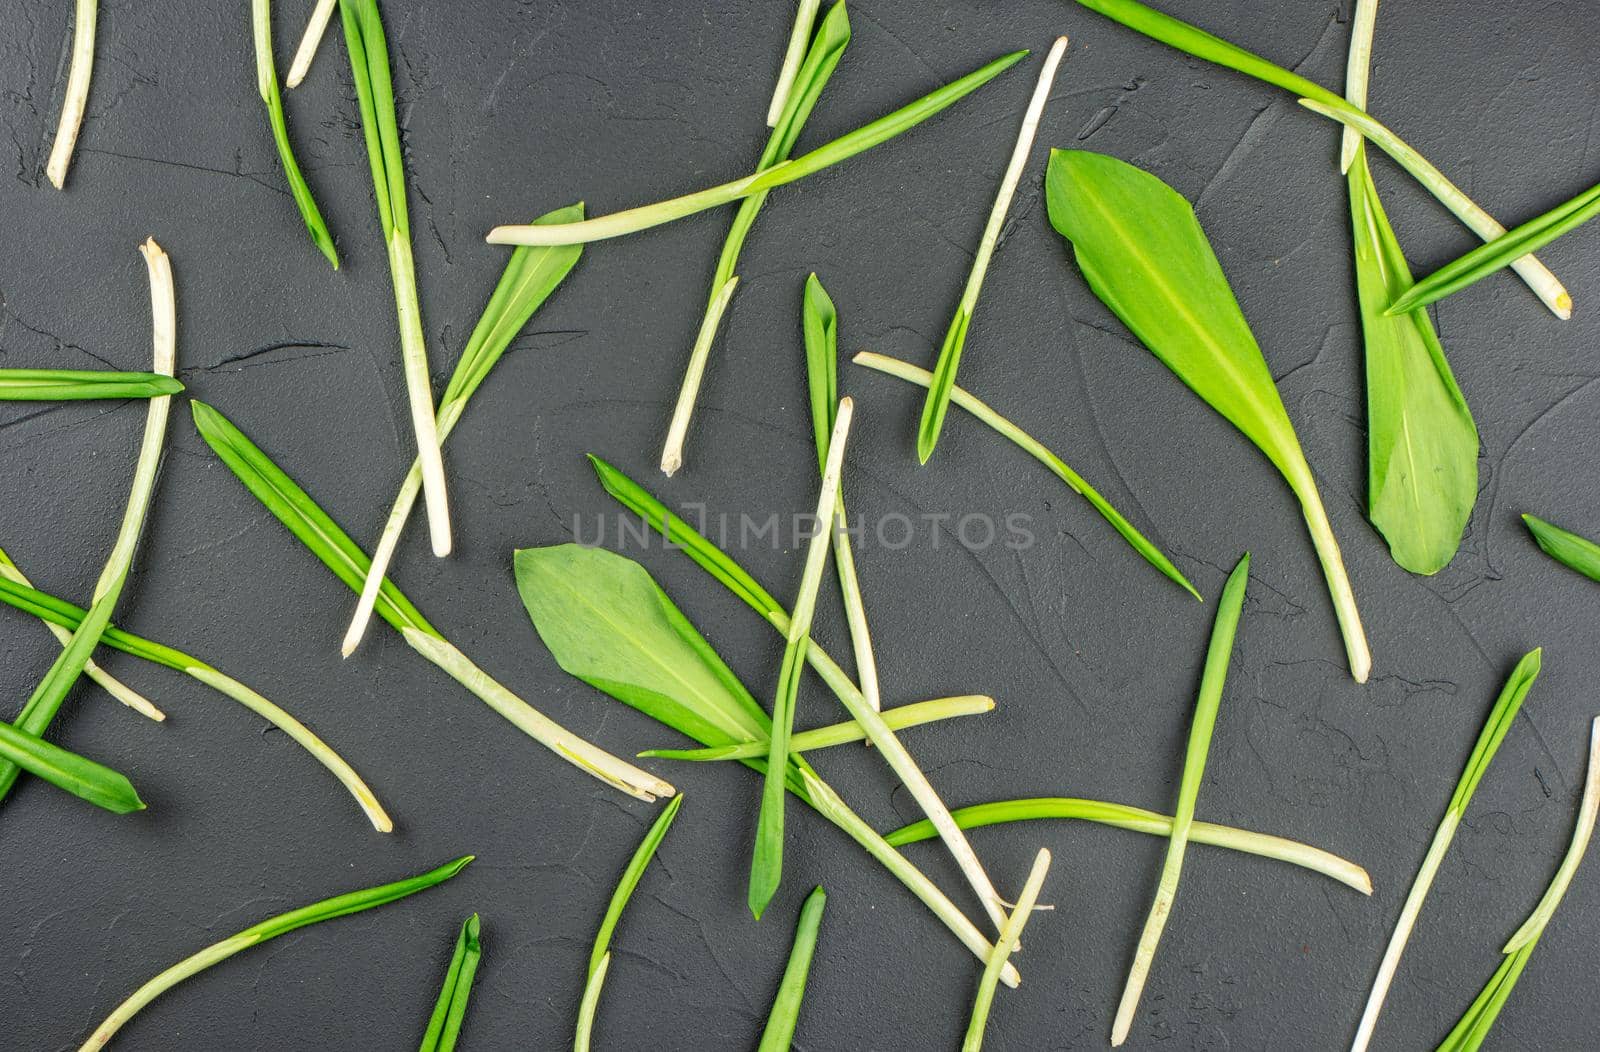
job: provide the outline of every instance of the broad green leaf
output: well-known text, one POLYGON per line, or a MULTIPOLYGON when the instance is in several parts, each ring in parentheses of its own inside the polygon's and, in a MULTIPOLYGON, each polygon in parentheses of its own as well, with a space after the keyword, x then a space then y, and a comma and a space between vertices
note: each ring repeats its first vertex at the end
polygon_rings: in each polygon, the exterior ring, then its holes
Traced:
POLYGON ((566 545, 516 551, 514 565, 518 590, 539 634, 563 670, 706 745, 725 745, 768 738, 768 720, 764 711, 727 666, 640 565, 606 550, 566 545))
POLYGON ((1370 671, 1371 657, 1341 556, 1315 482, 1267 365, 1190 203, 1155 176, 1112 157, 1084 151, 1053 150, 1046 179, 1047 204, 1052 225, 1071 242, 1078 265, 1091 288, 1151 352, 1258 447, 1278 469, 1300 501, 1338 617, 1353 678, 1364 683, 1370 671))
POLYGON ((1541 549, 1548 555, 1572 569, 1592 579, 1600 581, 1600 545, 1584 537, 1561 528, 1530 514, 1524 514, 1522 518, 1541 549))
POLYGON ((463 924, 432 1015, 419 1047, 419 1052, 451 1052, 456 1046, 463 1024, 475 976, 482 954, 480 938, 480 918, 475 912, 463 924))
POLYGON ((1387 540, 1395 563, 1416 574, 1434 574, 1453 559, 1477 497, 1479 439, 1469 408, 1453 376, 1431 321, 1422 311, 1396 317, 1384 314, 1384 306, 1411 285, 1411 274, 1370 175, 1365 150, 1359 150, 1347 176, 1353 227, 1355 269, 1365 343, 1369 461, 1369 519, 1387 540))

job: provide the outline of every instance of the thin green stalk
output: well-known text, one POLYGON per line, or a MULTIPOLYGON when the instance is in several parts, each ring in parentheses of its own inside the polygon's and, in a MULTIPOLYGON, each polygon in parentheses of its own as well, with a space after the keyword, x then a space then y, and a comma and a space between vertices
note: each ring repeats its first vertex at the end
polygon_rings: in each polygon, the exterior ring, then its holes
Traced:
MULTIPOLYGON (((980 961, 988 962, 994 947, 976 926, 923 874, 844 803, 837 793, 807 767, 799 767, 798 775, 808 801, 824 817, 852 838, 917 896, 980 961)), ((1013 989, 1020 984, 1020 975, 1008 961, 1001 970, 1001 981, 1013 989)))
MULTIPOLYGON (((1047 819, 1081 820, 1164 838, 1171 836, 1173 817, 1127 805, 1082 798, 1053 797, 1005 800, 965 807, 951 811, 953 819, 963 830, 1019 821, 1047 819)), ((1290 839, 1196 820, 1190 826, 1190 841, 1273 859, 1320 873, 1369 896, 1373 890, 1370 877, 1363 867, 1336 855, 1290 839)), ((931 822, 925 819, 885 834, 885 839, 895 847, 932 838, 938 835, 931 822)))
MULTIPOLYGON (((1414 149, 1341 96, 1305 78, 1192 25, 1158 12, 1137 0, 1077 0, 1082 5, 1168 46, 1252 77, 1302 97, 1309 109, 1331 118, 1356 124, 1365 136, 1394 159, 1474 233, 1486 241, 1499 236, 1506 230, 1414 149)), ((1518 262, 1517 272, 1546 305, 1560 317, 1570 316, 1570 297, 1557 278, 1538 261, 1530 258, 1518 262)))
MULTIPOLYGON (((738 284, 734 271, 744 244, 768 193, 762 190, 743 199, 726 236, 711 283, 706 312, 699 327, 665 442, 661 461, 662 471, 671 477, 682 464, 687 431, 715 336, 738 284)), ((844 0, 838 0, 821 23, 804 56, 792 89, 785 89, 786 97, 773 130, 757 163, 757 171, 764 171, 787 159, 821 93, 840 60, 851 34, 844 0)), ((810 38, 816 3, 808 16, 803 9, 795 27, 802 44, 810 38)))
POLYGON ((406 199, 405 167, 399 136, 386 41, 377 0, 340 0, 339 4, 357 96, 378 211, 384 235, 395 297, 402 359, 412 423, 417 444, 433 552, 441 558, 451 551, 451 532, 446 488, 417 289, 406 199))
MULTIPOLYGON (((610 754, 547 718, 485 673, 451 645, 386 577, 381 587, 376 611, 418 651, 524 732, 572 764, 620 790, 647 801, 674 793, 670 784, 610 754)), ((217 410, 199 401, 191 401, 196 424, 203 438, 253 495, 350 588, 358 590, 371 562, 350 537, 313 499, 217 410)))
POLYGON ((71 58, 67 83, 56 134, 46 167, 47 178, 56 189, 63 189, 67 171, 70 165, 86 109, 93 67, 98 0, 76 0, 71 58))
POLYGON ((333 14, 338 0, 318 0, 292 61, 291 67, 285 82, 289 90, 297 87, 303 80, 307 73, 333 14))
MULTIPOLYGON (((1089 503, 1141 557, 1196 598, 1203 600, 1199 592, 1160 549, 1146 538, 1088 483, 1060 458, 1015 424, 959 385, 952 385, 949 399, 1033 457, 1089 503)), ((932 375, 928 371, 893 358, 872 352, 859 352, 852 360, 855 364, 926 387, 932 383, 932 375)))
POLYGON ((779 123, 800 69, 820 7, 821 0, 799 0, 794 24, 785 51, 784 56, 766 117, 768 127, 776 127, 779 123))
POLYGON ((1014 147, 977 249, 962 296, 940 348, 920 420, 917 438, 917 451, 920 462, 925 465, 934 451, 942 430, 964 345, 990 261, 999 241, 1014 193, 1030 155, 1037 128, 1069 39, 1063 35, 1057 39, 1046 57, 1033 93, 1024 114, 1014 147))
MULTIPOLYGON (((85 661, 84 674, 114 698, 135 711, 156 722, 165 721, 165 714, 144 696, 114 677, 98 665, 92 658, 85 661)), ((0 578, 31 588, 31 582, 26 578, 4 550, 0 548, 0 578)), ((72 633, 68 628, 47 620, 42 623, 58 641, 64 645, 70 643, 72 633)))
POLYGON ((1490 712, 1408 894, 1382 959, 1352 1045, 1352 1052, 1364 1052, 1370 1042, 1395 972, 1426 897, 1475 789, 1513 722, 1541 667, 1541 649, 1535 649, 1524 656, 1512 672, 1490 712))
MULTIPOLYGON (((376 830, 391 832, 394 824, 363 780, 338 754, 290 714, 250 688, 189 654, 108 625, 98 641, 104 645, 183 673, 229 697, 285 733, 334 775, 357 801, 376 830)), ((18 574, 0 567, 0 601, 36 616, 49 625, 75 632, 86 616, 84 609, 25 585, 18 574)), ((0 563, 10 564, 0 552, 0 563)))
POLYGON ((810 893, 802 906, 790 955, 756 1052, 787 1052, 791 1047, 819 932, 826 901, 825 889, 819 885, 810 893))
POLYGON ((1505 957, 1482 991, 1439 1047, 1439 1052, 1474 1052, 1480 1047, 1509 997, 1551 917, 1563 897, 1587 849, 1600 808, 1600 718, 1591 723, 1588 769, 1578 816, 1569 848, 1539 904, 1502 950, 1505 957))
MULTIPOLYGON (((470 336, 440 400, 435 424, 440 444, 444 442, 464 414, 467 404, 528 320, 569 274, 582 254, 579 246, 515 249, 470 336)), ((357 648, 369 623, 382 582, 423 484, 421 458, 414 460, 404 480, 375 547, 355 611, 340 650, 347 657, 357 648)), ((582 202, 536 218, 535 223, 563 222, 583 217, 582 202)))
POLYGON ((945 109, 1022 60, 1029 53, 1025 50, 1005 55, 890 114, 869 123, 802 156, 742 178, 677 198, 573 224, 537 228, 530 226, 497 226, 486 237, 490 243, 534 245, 584 243, 637 232, 799 180, 891 139, 945 109))
POLYGON ((479 914, 474 913, 463 924, 432 1015, 421 1042, 418 1052, 453 1052, 459 1038, 475 977, 482 955, 479 914))
POLYGON ((758 920, 780 884, 782 870, 786 773, 800 677, 803 670, 817 595, 830 547, 830 536, 837 527, 835 514, 847 437, 853 413, 853 401, 847 397, 839 401, 813 520, 816 531, 809 541, 801 582, 788 627, 777 689, 772 707, 772 728, 769 741, 769 754, 753 851, 747 903, 758 920))
POLYGON ((1523 514, 1522 519, 1538 545, 1545 553, 1564 565, 1596 581, 1600 581, 1600 545, 1582 536, 1564 529, 1530 514, 1523 514))
POLYGON ((1419 309, 1477 282, 1533 252, 1600 215, 1600 185, 1596 185, 1570 200, 1448 263, 1420 281, 1390 305, 1386 313, 1396 315, 1419 309))
POLYGON ((574 1046, 574 1052, 590 1052, 592 1031, 600 995, 611 960, 611 953, 606 953, 593 973, 589 976, 580 1002, 574 1046))
POLYGON ((258 90, 267 109, 270 124, 279 157, 294 200, 313 242, 336 270, 340 264, 330 233, 294 155, 288 132, 272 51, 270 0, 252 0, 252 23, 258 90))
POLYGON ((968 1027, 962 1045, 962 1052, 980 1052, 984 1033, 991 1009, 1000 971, 1011 955, 1017 951, 1022 932, 1033 911, 1051 862, 1051 852, 1041 847, 1036 857, 1020 896, 986 964, 976 993, 968 1027))
POLYGON ((200 951, 162 972, 139 988, 104 1021, 81 1047, 79 1052, 94 1052, 105 1047, 122 1026, 152 1001, 182 981, 245 950, 303 927, 391 903, 451 879, 473 860, 474 856, 467 855, 429 872, 392 883, 348 893, 320 901, 268 919, 200 951))
POLYGON ((117 372, 96 370, 32 369, 0 369, 0 401, 49 401, 123 399, 147 399, 175 394, 183 390, 184 385, 171 376, 147 372, 117 372))
POLYGON ((598 1000, 610 962, 609 944, 622 913, 671 826, 684 799, 680 795, 673 798, 657 817, 629 860, 609 901, 594 941, 588 965, 575 1039, 575 1048, 588 1048, 598 1000))
MULTIPOLYGON (((814 640, 804 650, 805 659, 839 699, 932 822, 938 827, 941 837, 973 889, 994 919, 996 932, 1004 925, 1000 899, 975 853, 930 782, 880 714, 869 705, 862 691, 814 640)), ((788 636, 792 622, 785 609, 738 565, 636 483, 594 455, 589 456, 603 487, 618 501, 628 507, 764 617, 782 635, 788 636)))
MULTIPOLYGON (((885 723, 894 731, 956 717, 986 713, 995 707, 994 699, 986 696, 958 696, 891 707, 881 713, 885 723)), ((741 760, 767 756, 771 748, 767 741, 749 741, 733 745, 695 749, 656 749, 640 752, 637 756, 686 761, 710 761, 741 760)), ((793 734, 790 740, 790 753, 794 754, 866 740, 866 731, 853 720, 793 734)))
MULTIPOLYGON (((1351 25, 1351 42, 1347 54, 1346 79, 1344 97, 1353 106, 1364 111, 1367 107, 1370 78, 1370 62, 1379 0, 1356 0, 1351 25)), ((1340 173, 1348 173, 1355 160, 1361 141, 1360 134, 1348 126, 1342 131, 1340 162, 1340 173)))
MULTIPOLYGON (((14 727, 30 736, 41 737, 52 722, 104 632, 127 579, 154 489, 164 443, 171 397, 162 394, 149 400, 145 427, 126 507, 112 548, 95 588, 90 609, 17 717, 14 727)), ((146 262, 151 292, 154 372, 171 377, 175 364, 175 304, 171 268, 167 255, 151 237, 139 248, 146 262)), ((0 761, 0 800, 6 796, 19 778, 22 769, 10 761, 0 761)))
POLYGON ((1154 902, 1143 929, 1113 1025, 1111 1044, 1119 1047, 1128 1036, 1156 950, 1174 902, 1192 828, 1198 793, 1203 776, 1247 586, 1250 559, 1247 552, 1239 561, 1223 588, 1208 648, 1191 728, 1169 842, 1154 902))
MULTIPOLYGON (((820 471, 824 469, 839 396, 837 373, 838 313, 832 300, 814 273, 806 280, 802 300, 802 335, 806 358, 809 408, 820 471)), ((832 538, 836 569, 860 685, 870 707, 879 712, 882 706, 875 654, 856 568, 848 518, 841 490, 836 503, 837 526, 832 538)))
POLYGON ((145 805, 127 778, 120 773, 0 721, 0 759, 14 769, 24 770, 94 805, 117 814, 124 814, 144 809, 145 805))

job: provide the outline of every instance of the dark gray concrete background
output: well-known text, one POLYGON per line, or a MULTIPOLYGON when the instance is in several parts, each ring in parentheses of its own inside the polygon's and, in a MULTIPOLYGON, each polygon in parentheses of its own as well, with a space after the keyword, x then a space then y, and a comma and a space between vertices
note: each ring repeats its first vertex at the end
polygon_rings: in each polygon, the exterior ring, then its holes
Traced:
MULTIPOLYGON (((1210 598, 1242 550, 1255 555, 1247 605, 1199 806, 1200 817, 1300 838, 1365 863, 1378 888, 1370 901, 1314 874, 1196 846, 1129 1048, 1332 1049, 1347 1043, 1399 904, 1500 681, 1521 652, 1543 644, 1546 669, 1478 794, 1412 940, 1377 1035, 1383 1048, 1432 1048, 1478 991, 1566 849, 1598 677, 1600 589, 1541 556, 1516 520, 1523 509, 1600 532, 1597 230, 1576 232, 1543 254, 1576 294, 1577 319, 1561 325, 1512 277, 1498 276, 1438 306, 1438 325, 1483 434, 1482 494, 1458 559, 1432 580, 1406 574, 1365 521, 1364 390, 1336 131, 1275 90, 1173 53, 1070 3, 862 0, 852 8, 854 39, 801 143, 818 144, 1010 49, 1074 37, 968 342, 961 380, 1062 454, 1170 552, 1210 598), (1321 480, 1374 648, 1376 673, 1364 689, 1349 680, 1324 586, 1289 492, 1261 456, 1128 337, 1076 274, 1041 202, 1044 149, 1055 145, 1102 150, 1153 170, 1197 203, 1321 480)), ((113 655, 106 663, 172 713, 156 728, 84 685, 60 717, 57 740, 127 771, 151 808, 119 819, 27 782, 5 803, 0 868, 0 1047, 70 1049, 135 985, 199 947, 277 911, 479 853, 454 883, 399 905, 302 931, 215 968, 155 1003, 115 1043, 121 1049, 400 1049, 418 1040, 462 916, 482 912, 486 953, 463 1047, 554 1049, 569 1041, 592 933, 620 868, 655 813, 559 763, 377 626, 356 658, 336 650, 353 598, 209 455, 180 406, 154 509, 118 621, 212 661, 295 712, 363 772, 399 822, 395 836, 374 834, 336 783, 282 735, 193 681, 113 655)), ((289 105, 292 136, 345 259, 333 274, 303 235, 254 89, 246 2, 104 3, 93 95, 66 193, 41 178, 64 76, 67 4, 5 0, 0 27, 0 365, 144 368, 149 354, 147 286, 135 245, 153 233, 171 253, 178 281, 182 379, 244 427, 358 537, 371 542, 410 454, 390 289, 342 42, 334 35, 289 105)), ((740 290, 711 366, 684 473, 665 483, 653 467, 729 212, 594 246, 487 383, 448 449, 459 555, 437 562, 413 527, 394 575, 451 639, 542 710, 617 752, 674 743, 677 736, 560 672, 531 629, 512 586, 510 551, 569 539, 574 518, 610 512, 581 455, 599 451, 677 502, 760 514, 810 510, 816 481, 797 321, 803 276, 817 270, 839 304, 843 345, 929 362, 953 308, 1037 68, 1037 57, 921 129, 771 197, 745 252, 740 290)), ((840 380, 860 408, 845 487, 855 514, 1027 513, 1041 537, 1033 550, 962 552, 948 535, 859 555, 888 701, 989 691, 996 713, 904 736, 951 805, 1026 795, 1083 795, 1170 809, 1211 614, 1146 566, 1079 500, 1012 447, 956 414, 927 470, 912 456, 918 392, 847 365, 840 380)), ((429 350, 441 386, 506 257, 483 233, 581 198, 603 213, 743 175, 752 165, 792 3, 474 1, 387 5, 429 350)), ((600 1048, 750 1048, 775 990, 802 895, 820 881, 831 894, 796 1044, 809 1050, 953 1048, 978 974, 971 958, 901 886, 820 818, 792 806, 786 882, 763 924, 743 904, 758 782, 743 768, 661 766, 689 800, 623 921, 596 1034, 600 1048)), ((1595 180, 1600 9, 1576 0, 1386 6, 1377 42, 1372 107, 1503 220, 1520 222, 1595 180)), ((1021 961, 1025 985, 998 998, 989 1040, 995 1049, 1101 1048, 1164 850, 1161 841, 1090 826, 1040 823, 973 834, 1001 888, 1015 890, 1040 843, 1058 859, 1021 961)), ((84 600, 116 530, 143 415, 136 405, 0 408, 0 541, 47 590, 84 600)), ((1580 873, 1492 1036, 1497 1049, 1581 1049, 1595 1029, 1600 863, 1580 873)), ((1341 83, 1350 4, 1210 1, 1165 6, 1330 86, 1341 83)), ((677 554, 640 557, 761 698, 771 697, 780 651, 767 628, 677 554)), ((1384 159, 1376 175, 1415 267, 1426 271, 1472 245, 1471 236, 1384 159)), ((914 805, 872 753, 845 748, 818 759, 825 774, 881 829, 915 817, 914 805)), ((0 682, 19 705, 56 652, 38 625, 6 613, 0 682)), ((742 560, 782 597, 799 581, 798 552, 751 550, 742 560)), ((976 916, 952 863, 925 844, 907 851, 976 916)), ((276 16, 281 71, 310 3, 282 2, 276 16)), ((817 628, 836 653, 849 650, 831 586, 817 628)), ((808 681, 802 723, 840 719, 832 697, 808 681)))

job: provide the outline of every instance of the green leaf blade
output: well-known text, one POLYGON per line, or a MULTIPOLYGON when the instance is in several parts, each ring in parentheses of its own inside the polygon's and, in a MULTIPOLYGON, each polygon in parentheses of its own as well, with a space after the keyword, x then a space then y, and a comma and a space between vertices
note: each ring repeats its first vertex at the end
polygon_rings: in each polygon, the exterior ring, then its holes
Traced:
POLYGON ((1353 227, 1355 269, 1365 346, 1369 460, 1369 519, 1388 542, 1394 562, 1413 573, 1431 575, 1446 567, 1457 551, 1477 496, 1479 438, 1472 415, 1454 378, 1433 325, 1424 312, 1394 317, 1384 314, 1384 306, 1411 285, 1410 271, 1372 180, 1364 150, 1359 150, 1347 176, 1353 227))
POLYGON ((1523 520, 1538 545, 1547 555, 1566 566, 1596 581, 1600 581, 1600 545, 1580 535, 1564 529, 1531 514, 1523 514, 1523 520))
POLYGON ((259 86, 277 151, 293 198, 312 241, 336 271, 339 266, 339 261, 332 237, 295 157, 290 139, 272 52, 270 0, 252 0, 252 26, 259 86))
POLYGON ((452 1052, 458 1042, 475 977, 482 955, 480 917, 475 912, 463 924, 432 1015, 419 1047, 419 1052, 452 1052))
POLYGON ((826 902, 826 893, 820 884, 809 894, 802 907, 788 961, 756 1052, 787 1052, 791 1047, 817 942, 826 902))
POLYGON ((0 757, 15 768, 26 771, 96 806, 116 814, 125 814, 141 810, 146 806, 126 777, 117 771, 62 748, 4 722, 0 722, 0 757))
POLYGON ((0 401, 54 401, 120 399, 146 399, 176 394, 184 390, 184 385, 172 376, 153 372, 122 372, 94 370, 36 369, 0 369, 0 401))

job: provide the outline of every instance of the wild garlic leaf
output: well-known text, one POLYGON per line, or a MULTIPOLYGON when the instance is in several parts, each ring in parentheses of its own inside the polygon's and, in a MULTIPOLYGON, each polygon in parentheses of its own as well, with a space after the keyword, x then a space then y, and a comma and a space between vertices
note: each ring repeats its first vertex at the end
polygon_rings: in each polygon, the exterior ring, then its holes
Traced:
POLYGON ((1076 261, 1092 290, 1154 355, 1256 445, 1279 470, 1299 500, 1323 568, 1343 636, 1352 677, 1365 683, 1372 661, 1339 548, 1293 426, 1251 330, 1189 202, 1155 176, 1112 157, 1084 151, 1053 150, 1046 179, 1047 206, 1053 227, 1072 243, 1076 261))
POLYGON ((458 1042, 476 973, 482 956, 480 935, 481 925, 479 915, 475 912, 463 923, 434 1010, 419 1047, 419 1052, 452 1052, 458 1042))
POLYGON ((293 198, 313 242, 336 271, 340 265, 332 237, 295 157, 290 139, 272 52, 270 0, 252 0, 252 29, 256 63, 258 90, 267 109, 269 122, 278 154, 293 198))
POLYGON ((1369 519, 1388 542, 1394 562, 1413 573, 1431 575, 1446 567, 1456 553, 1477 496, 1479 439, 1471 412, 1453 376, 1437 334, 1425 311, 1389 317, 1383 307, 1410 286, 1411 274, 1373 183, 1364 150, 1360 150, 1347 175, 1353 229, 1355 268, 1365 346, 1368 407, 1369 519))
POLYGON ((1564 565, 1596 581, 1600 581, 1600 545, 1584 537, 1561 528, 1530 514, 1524 514, 1522 518, 1539 546, 1545 553, 1564 565))

